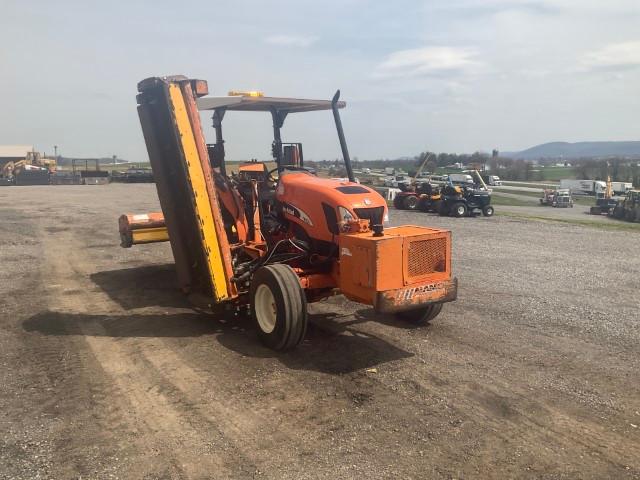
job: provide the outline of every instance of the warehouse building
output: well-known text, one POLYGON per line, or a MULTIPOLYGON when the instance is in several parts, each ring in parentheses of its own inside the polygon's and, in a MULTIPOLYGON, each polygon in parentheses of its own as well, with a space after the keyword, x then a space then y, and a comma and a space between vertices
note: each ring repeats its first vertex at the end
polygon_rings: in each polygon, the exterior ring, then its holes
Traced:
POLYGON ((31 145, 0 145, 0 170, 7 162, 13 162, 21 160, 27 158, 28 153, 34 151, 34 147, 31 145))

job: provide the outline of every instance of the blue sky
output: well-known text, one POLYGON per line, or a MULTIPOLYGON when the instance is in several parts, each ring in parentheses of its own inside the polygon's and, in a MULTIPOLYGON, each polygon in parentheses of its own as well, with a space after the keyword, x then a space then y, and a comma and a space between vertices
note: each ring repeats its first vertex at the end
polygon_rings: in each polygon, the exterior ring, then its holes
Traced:
MULTIPOLYGON (((361 158, 394 158, 426 150, 461 152, 520 149, 551 140, 640 140, 640 3, 636 0, 551 0, 313 1, 116 1, 28 1, 0 0, 0 85, 1 89, 0 144, 34 144, 38 150, 51 152, 55 143, 68 156, 114 155, 136 161, 147 159, 135 107, 136 82, 148 76, 178 74, 207 79, 212 94, 224 95, 230 89, 260 89, 268 95, 328 98, 339 88, 348 105, 342 117, 352 155, 361 158)), ((230 158, 268 158, 271 139, 270 118, 260 114, 228 114, 224 122, 230 158)), ((336 158, 340 152, 328 111, 287 119, 283 139, 304 142, 306 158, 336 158)), ((211 137, 210 120, 204 118, 206 136, 211 137)))

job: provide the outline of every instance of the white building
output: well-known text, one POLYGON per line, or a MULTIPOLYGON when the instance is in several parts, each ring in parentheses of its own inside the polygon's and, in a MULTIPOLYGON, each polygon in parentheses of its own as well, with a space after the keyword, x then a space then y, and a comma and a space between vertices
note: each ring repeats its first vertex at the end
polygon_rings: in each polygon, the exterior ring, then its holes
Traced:
POLYGON ((28 153, 34 151, 34 147, 31 145, 0 145, 0 167, 10 161, 16 161, 24 159, 27 157, 28 153))

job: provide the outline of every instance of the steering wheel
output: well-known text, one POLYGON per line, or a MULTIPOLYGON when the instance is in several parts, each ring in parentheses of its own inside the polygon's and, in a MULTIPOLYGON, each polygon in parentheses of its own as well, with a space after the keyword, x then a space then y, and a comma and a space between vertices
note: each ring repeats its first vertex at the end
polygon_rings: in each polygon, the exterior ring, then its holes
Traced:
MULTIPOLYGON (((304 171, 309 173, 313 173, 311 169, 306 167, 294 166, 286 166, 282 169, 287 170, 300 171, 304 171)), ((267 173, 268 180, 273 182, 276 183, 277 179, 273 177, 273 173, 279 170, 279 166, 275 168, 270 170, 267 173)))

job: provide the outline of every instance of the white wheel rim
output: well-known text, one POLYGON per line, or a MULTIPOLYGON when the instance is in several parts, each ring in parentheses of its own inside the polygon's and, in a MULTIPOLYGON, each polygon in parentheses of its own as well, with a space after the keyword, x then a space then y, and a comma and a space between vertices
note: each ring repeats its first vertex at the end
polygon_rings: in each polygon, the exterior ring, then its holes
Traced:
POLYGON ((261 284, 257 288, 254 301, 255 313, 259 326, 264 333, 271 333, 276 327, 277 309, 274 296, 269 287, 265 284, 261 284))
POLYGON ((461 215, 464 213, 464 207, 460 206, 459 206, 457 210, 457 212, 460 216, 461 215))

